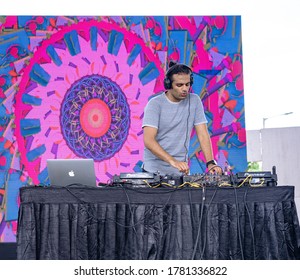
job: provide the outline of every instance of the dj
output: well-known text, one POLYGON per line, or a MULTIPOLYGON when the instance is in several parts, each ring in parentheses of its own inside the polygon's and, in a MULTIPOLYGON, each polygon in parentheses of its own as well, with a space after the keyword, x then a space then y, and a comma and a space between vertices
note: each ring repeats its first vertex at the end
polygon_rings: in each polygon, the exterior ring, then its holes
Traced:
POLYGON ((170 62, 168 71, 164 80, 164 84, 166 91, 151 98, 145 108, 143 121, 144 143, 144 160, 143 169, 148 172, 157 173, 164 175, 178 175, 189 174, 188 155, 189 145, 192 128, 194 127, 203 152, 208 170, 214 173, 221 174, 222 170, 215 161, 213 155, 211 141, 207 127, 207 121, 205 116, 202 102, 198 95, 189 92, 193 82, 193 76, 192 71, 187 65, 170 62))

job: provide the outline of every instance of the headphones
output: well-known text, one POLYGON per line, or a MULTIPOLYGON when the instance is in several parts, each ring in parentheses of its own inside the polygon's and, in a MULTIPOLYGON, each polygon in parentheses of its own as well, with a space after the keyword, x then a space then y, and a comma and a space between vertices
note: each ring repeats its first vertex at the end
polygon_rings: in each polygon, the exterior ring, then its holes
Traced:
POLYGON ((170 62, 171 66, 168 71, 167 70, 166 76, 164 79, 164 86, 166 90, 171 89, 172 89, 172 81, 171 79, 172 75, 180 73, 184 73, 189 72, 190 76, 190 86, 192 86, 193 82, 193 72, 191 68, 184 64, 171 64, 170 62))

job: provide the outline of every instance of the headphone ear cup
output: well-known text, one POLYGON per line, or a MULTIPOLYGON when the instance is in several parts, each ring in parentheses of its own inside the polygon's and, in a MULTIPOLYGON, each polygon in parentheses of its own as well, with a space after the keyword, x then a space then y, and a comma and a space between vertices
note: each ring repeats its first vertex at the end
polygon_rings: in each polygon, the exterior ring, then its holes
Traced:
POLYGON ((166 90, 171 89, 172 82, 171 81, 168 77, 165 77, 164 82, 164 86, 166 90))
POLYGON ((190 86, 192 86, 194 81, 193 73, 191 73, 190 76, 190 86))

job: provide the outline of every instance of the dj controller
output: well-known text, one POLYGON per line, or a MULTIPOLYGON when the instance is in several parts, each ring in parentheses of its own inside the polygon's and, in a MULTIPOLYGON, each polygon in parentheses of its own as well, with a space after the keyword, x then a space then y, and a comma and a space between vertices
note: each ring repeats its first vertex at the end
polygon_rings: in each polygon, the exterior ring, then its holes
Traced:
POLYGON ((277 176, 274 166, 273 168, 273 172, 266 171, 252 172, 239 172, 235 174, 225 175, 212 174, 206 173, 202 174, 182 175, 161 175, 153 173, 144 172, 128 173, 122 173, 119 175, 114 175, 112 181, 112 185, 123 185, 135 187, 149 187, 153 188, 162 187, 202 187, 240 187, 244 186, 257 187, 269 187, 277 185, 277 176))

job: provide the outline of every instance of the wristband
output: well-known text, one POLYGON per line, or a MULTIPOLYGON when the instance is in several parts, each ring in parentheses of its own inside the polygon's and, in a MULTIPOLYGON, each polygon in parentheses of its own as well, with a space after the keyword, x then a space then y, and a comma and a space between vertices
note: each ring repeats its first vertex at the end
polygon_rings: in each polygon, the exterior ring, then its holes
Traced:
POLYGON ((206 163, 206 164, 207 169, 210 164, 217 165, 217 162, 215 160, 211 160, 206 163))

